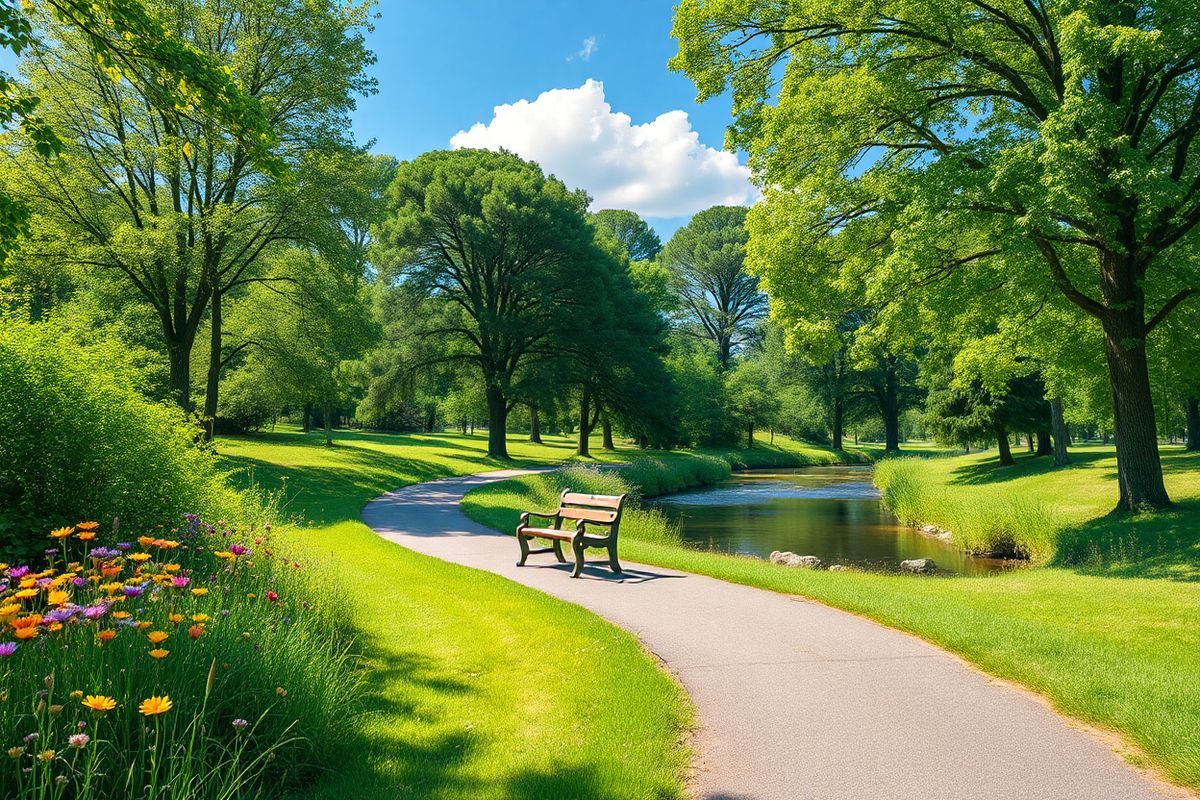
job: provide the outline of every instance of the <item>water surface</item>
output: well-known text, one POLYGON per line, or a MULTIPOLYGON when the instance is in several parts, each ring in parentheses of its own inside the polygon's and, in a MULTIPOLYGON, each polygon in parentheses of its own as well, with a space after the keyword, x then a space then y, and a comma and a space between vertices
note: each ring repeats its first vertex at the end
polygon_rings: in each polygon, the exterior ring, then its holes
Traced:
POLYGON ((986 574, 1011 567, 1008 561, 973 557, 946 543, 902 525, 881 502, 879 491, 872 485, 870 467, 842 466, 743 472, 716 486, 660 498, 655 504, 680 525, 686 542, 703 549, 767 558, 774 549, 819 557, 826 565, 841 564, 862 569, 896 571, 901 560, 931 557, 942 571, 971 575, 986 574))

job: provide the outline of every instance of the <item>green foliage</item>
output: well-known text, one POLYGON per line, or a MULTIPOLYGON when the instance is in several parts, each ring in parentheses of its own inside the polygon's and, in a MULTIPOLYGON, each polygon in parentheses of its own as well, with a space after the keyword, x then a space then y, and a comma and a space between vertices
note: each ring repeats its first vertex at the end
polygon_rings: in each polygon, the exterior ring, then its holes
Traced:
POLYGON ((591 214, 589 218, 593 225, 612 236, 630 261, 652 261, 663 247, 657 234, 642 218, 632 211, 622 210, 606 209, 591 214))
POLYGON ((679 297, 679 315, 683 330, 693 336, 710 342, 713 353, 722 369, 728 367, 731 356, 754 338, 757 323, 766 313, 766 297, 759 291, 758 280, 744 269, 747 233, 744 225, 747 211, 744 207, 715 206, 698 213, 683 227, 678 230, 660 254, 659 259, 672 275, 672 284, 679 297))
POLYGON ((145 400, 137 390, 142 378, 130 368, 119 346, 107 342, 85 347, 51 324, 29 324, 6 318, 0 326, 0 431, 0 518, 6 555, 26 555, 43 549, 46 533, 52 528, 90 518, 110 522, 119 515, 123 527, 140 530, 179 519, 181 513, 198 511, 234 519, 242 515, 243 501, 225 483, 210 454, 195 446, 196 428, 187 423, 180 412, 145 400))

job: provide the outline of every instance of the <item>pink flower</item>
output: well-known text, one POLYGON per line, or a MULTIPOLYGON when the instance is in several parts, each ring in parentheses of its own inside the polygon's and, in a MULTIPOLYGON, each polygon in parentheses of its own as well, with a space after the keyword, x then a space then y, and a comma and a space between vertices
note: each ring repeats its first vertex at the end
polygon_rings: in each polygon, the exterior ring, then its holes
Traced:
POLYGON ((172 585, 176 588, 186 588, 190 583, 190 578, 185 576, 176 576, 172 578, 172 585))
POLYGON ((266 595, 267 599, 272 603, 276 603, 279 601, 279 597, 277 593, 273 591, 268 591, 266 595))

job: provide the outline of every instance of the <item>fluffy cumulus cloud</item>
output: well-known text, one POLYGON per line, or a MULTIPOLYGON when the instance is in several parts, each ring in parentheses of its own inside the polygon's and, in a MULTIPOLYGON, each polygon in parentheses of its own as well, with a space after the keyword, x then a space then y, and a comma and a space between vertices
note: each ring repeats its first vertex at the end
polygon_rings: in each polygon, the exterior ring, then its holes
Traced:
POLYGON ((456 148, 507 149, 534 161, 572 187, 584 188, 593 198, 593 209, 624 208, 649 217, 684 217, 716 204, 734 205, 751 203, 757 195, 749 180, 749 169, 739 163, 735 155, 702 144, 685 111, 671 110, 644 124, 634 124, 628 115, 614 111, 605 99, 603 84, 590 79, 579 88, 550 90, 533 99, 495 107, 492 121, 478 124, 453 136, 450 144, 456 148))

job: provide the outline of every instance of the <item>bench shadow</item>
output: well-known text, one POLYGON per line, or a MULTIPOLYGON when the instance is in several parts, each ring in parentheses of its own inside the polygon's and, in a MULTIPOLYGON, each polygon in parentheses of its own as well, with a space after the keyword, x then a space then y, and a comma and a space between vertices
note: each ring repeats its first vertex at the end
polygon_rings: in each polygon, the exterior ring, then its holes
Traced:
MULTIPOLYGON (((623 566, 623 572, 619 574, 612 572, 604 562, 590 562, 585 564, 580 576, 577 580, 597 580, 613 583, 639 584, 662 579, 681 579, 687 576, 680 574, 662 573, 639 569, 631 569, 623 566)), ((528 561, 524 568, 546 569, 561 572, 568 577, 573 567, 573 563, 544 563, 536 564, 528 561)))

